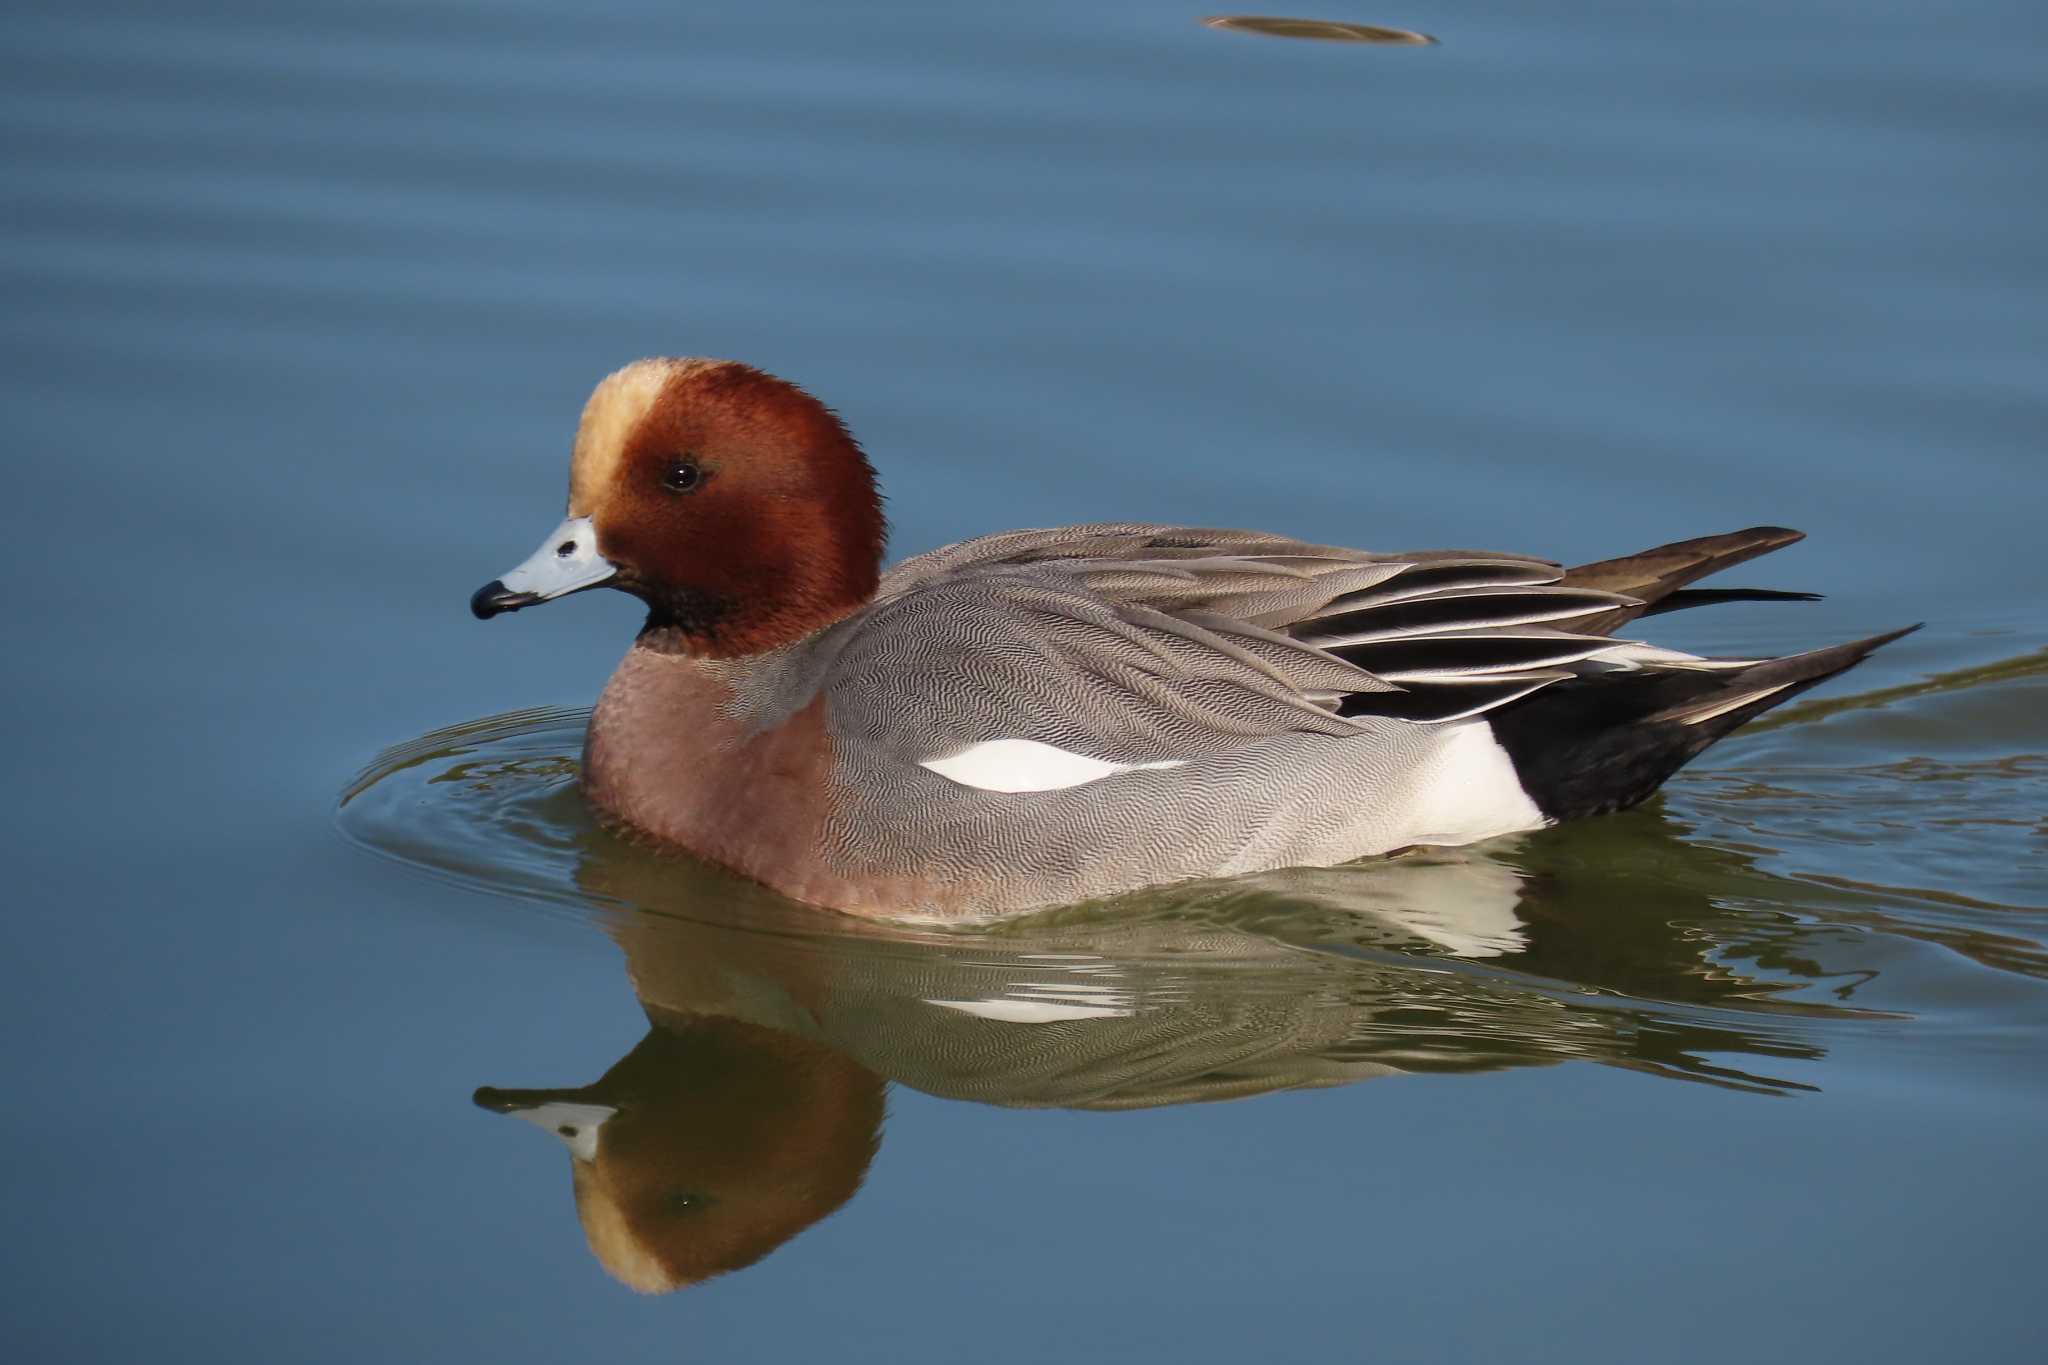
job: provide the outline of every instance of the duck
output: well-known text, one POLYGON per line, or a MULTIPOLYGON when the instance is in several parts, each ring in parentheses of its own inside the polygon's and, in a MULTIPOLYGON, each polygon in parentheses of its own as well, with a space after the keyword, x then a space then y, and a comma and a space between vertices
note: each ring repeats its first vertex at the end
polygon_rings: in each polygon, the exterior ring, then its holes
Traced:
POLYGON ((1424 847, 1462 845, 1634 807, 1718 739, 1918 627, 1781 657, 1709 658, 1616 636, 1640 617, 1729 601, 1813 600, 1806 592, 1690 587, 1697 580, 1803 538, 1775 525, 1703 537, 1573 568, 1533 555, 1462 550, 1375 553, 1254 531, 1122 522, 996 532, 909 557, 883 572, 886 522, 875 470, 840 416, 799 386, 736 360, 659 357, 630 363, 595 386, 573 436, 566 515, 532 555, 470 597, 482 620, 602 587, 640 598, 646 619, 589 714, 579 781, 598 818, 623 833, 722 867, 797 901, 881 920, 976 921, 1098 900, 1168 883, 1343 864, 1424 847))

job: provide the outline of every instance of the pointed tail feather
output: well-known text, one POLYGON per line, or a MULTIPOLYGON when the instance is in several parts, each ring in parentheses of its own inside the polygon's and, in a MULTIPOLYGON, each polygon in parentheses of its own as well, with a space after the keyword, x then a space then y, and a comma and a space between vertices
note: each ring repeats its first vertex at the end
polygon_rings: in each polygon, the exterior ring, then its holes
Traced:
POLYGON ((1709 695, 1671 707, 1645 718, 1645 723, 1671 722, 1710 729, 1709 743, 1762 712, 1853 666, 1878 648, 1922 628, 1917 624, 1872 637, 1760 663, 1736 673, 1722 676, 1721 686, 1709 695))
POLYGON ((1822 594, 1807 592, 1744 588, 1740 589, 1684 589, 1672 592, 1650 605, 1641 615, 1650 616, 1701 606, 1732 602, 1824 601, 1822 594))
POLYGON ((1566 628, 1589 634, 1609 634, 1639 616, 1718 601, 1803 599, 1803 594, 1779 594, 1765 590, 1701 590, 1697 595, 1679 592, 1690 583, 1803 539, 1803 532, 1781 527, 1761 526, 1740 531, 1682 541, 1627 556, 1578 566, 1567 571, 1561 584, 1618 593, 1641 600, 1643 607, 1608 611, 1562 624, 1566 628))
POLYGON ((1557 820, 1621 810, 1645 800, 1679 768, 1738 726, 1853 666, 1876 649, 1920 627, 1916 625, 1865 639, 1759 663, 1736 671, 1650 670, 1596 674, 1559 682, 1487 714, 1496 737, 1513 762, 1524 790, 1546 815, 1557 820))

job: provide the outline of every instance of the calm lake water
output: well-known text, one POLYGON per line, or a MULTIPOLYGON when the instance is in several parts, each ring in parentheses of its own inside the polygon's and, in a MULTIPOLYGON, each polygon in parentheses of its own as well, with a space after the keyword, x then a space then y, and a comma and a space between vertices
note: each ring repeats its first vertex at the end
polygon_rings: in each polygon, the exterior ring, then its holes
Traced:
POLYGON ((5 1268, 0 1336, 19 1360, 195 1360, 2040 1361, 2048 1229, 2048 386, 2047 9, 2021 0, 1641 6, 1592 0, 1303 11, 1435 35, 1439 46, 1318 42, 1207 28, 1175 4, 458 3, 31 4, 0 17, 5 394, 13 519, 6 686, 5 1268), (972 935, 863 929, 622 845, 595 829, 572 786, 580 716, 632 635, 635 604, 609 593, 480 628, 464 601, 554 523, 576 409, 598 375, 643 353, 733 355, 798 379, 845 413, 883 472, 900 555, 997 528, 1127 518, 1254 526, 1376 548, 1466 544, 1584 560, 1767 521, 1813 536, 1732 581, 1825 592, 1826 601, 1660 617, 1653 638, 1711 652, 1787 651, 1925 619, 1927 629, 1708 756, 1645 810, 1479 849, 1185 890, 972 935), (636 1296, 585 1245, 562 1145, 505 1115, 510 1087, 634 1116, 614 1202, 688 1197, 693 1265, 762 1260, 669 1297, 636 1296))

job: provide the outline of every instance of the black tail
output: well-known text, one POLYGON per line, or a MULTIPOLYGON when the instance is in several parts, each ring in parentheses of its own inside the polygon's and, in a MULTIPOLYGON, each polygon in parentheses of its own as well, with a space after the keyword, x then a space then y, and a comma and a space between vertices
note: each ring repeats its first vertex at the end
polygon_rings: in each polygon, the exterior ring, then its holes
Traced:
POLYGON ((1675 771, 1736 727, 1856 664, 1874 650, 1913 631, 1914 627, 1732 670, 1649 669, 1596 674, 1560 681, 1486 714, 1496 737, 1511 757, 1524 790, 1546 815, 1558 820, 1625 809, 1646 799, 1675 771))

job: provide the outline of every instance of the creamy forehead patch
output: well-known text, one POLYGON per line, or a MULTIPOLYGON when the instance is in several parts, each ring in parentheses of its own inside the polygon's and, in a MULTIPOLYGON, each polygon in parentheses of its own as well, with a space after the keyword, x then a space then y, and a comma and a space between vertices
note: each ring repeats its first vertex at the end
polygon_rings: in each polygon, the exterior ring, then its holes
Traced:
POLYGON ((584 409, 573 447, 568 509, 570 516, 589 515, 608 482, 614 478, 624 449, 669 382, 679 375, 720 362, 698 358, 650 358, 631 363, 603 379, 595 388, 584 409))

